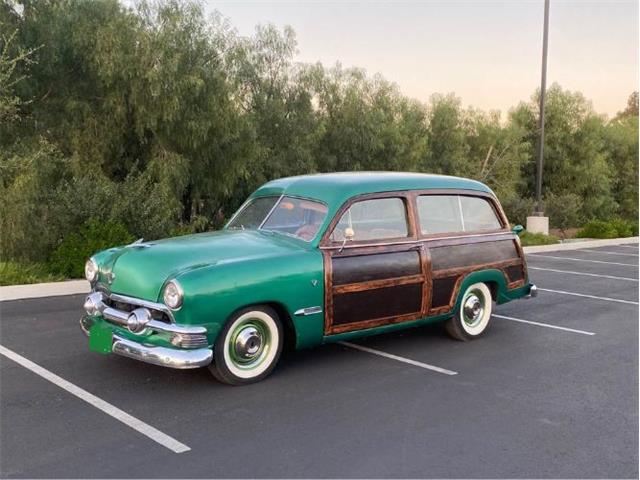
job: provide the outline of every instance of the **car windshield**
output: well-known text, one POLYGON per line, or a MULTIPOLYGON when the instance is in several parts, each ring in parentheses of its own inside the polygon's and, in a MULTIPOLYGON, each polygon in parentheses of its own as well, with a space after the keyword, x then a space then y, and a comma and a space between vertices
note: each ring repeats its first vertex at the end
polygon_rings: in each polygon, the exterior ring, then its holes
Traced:
POLYGON ((297 237, 309 242, 315 237, 327 214, 327 208, 324 204, 310 200, 291 197, 276 197, 270 196, 255 198, 245 205, 232 219, 227 226, 227 229, 259 229, 277 232, 297 237))

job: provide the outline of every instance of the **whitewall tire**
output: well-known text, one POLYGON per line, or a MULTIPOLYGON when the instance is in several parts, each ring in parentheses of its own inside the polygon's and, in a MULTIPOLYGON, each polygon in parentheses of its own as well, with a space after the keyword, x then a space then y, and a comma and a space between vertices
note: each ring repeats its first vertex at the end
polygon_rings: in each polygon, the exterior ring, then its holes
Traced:
POLYGON ((458 340, 465 341, 471 340, 480 336, 485 332, 489 324, 492 312, 492 296, 489 287, 484 283, 475 283, 466 288, 462 294, 460 306, 455 315, 446 322, 446 329, 450 336, 458 340))
POLYGON ((283 342, 283 330, 277 314, 274 310, 266 306, 255 306, 241 310, 232 316, 218 336, 214 349, 214 359, 209 368, 215 378, 222 382, 233 385, 243 385, 260 381, 271 373, 278 361, 282 350, 283 342))

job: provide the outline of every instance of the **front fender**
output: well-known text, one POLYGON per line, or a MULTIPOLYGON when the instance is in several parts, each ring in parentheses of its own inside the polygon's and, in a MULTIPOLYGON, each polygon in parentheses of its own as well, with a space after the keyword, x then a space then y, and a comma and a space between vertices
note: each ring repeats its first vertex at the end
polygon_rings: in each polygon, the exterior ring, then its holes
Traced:
POLYGON ((219 263, 183 273, 177 277, 185 295, 182 307, 175 314, 177 323, 204 325, 207 329, 209 341, 214 344, 220 331, 230 316, 238 309, 257 304, 275 304, 287 313, 293 324, 296 337, 296 347, 300 348, 313 345, 321 342, 324 328, 324 315, 322 311, 308 316, 296 316, 295 312, 301 309, 318 306, 324 309, 324 281, 322 255, 316 250, 309 250, 284 256, 219 263))

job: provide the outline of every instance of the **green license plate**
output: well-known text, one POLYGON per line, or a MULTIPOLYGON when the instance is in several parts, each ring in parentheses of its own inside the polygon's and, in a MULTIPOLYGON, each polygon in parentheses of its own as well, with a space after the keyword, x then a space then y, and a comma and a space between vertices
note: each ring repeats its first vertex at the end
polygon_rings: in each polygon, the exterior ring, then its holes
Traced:
POLYGON ((97 352, 105 354, 111 353, 112 349, 112 331, 106 326, 99 324, 94 324, 89 331, 89 347, 91 351, 97 352))

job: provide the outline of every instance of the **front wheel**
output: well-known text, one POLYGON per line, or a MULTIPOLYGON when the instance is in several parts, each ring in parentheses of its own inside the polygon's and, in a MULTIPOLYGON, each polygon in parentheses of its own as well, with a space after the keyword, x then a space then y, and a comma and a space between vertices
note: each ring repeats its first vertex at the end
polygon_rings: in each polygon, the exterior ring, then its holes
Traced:
POLYGON ((463 294, 459 309, 455 316, 449 319, 445 324, 446 329, 450 336, 457 340, 468 341, 481 336, 488 327, 492 311, 492 296, 489 287, 484 283, 475 283, 468 287, 463 294))
POLYGON ((215 343, 213 363, 209 365, 209 369, 215 378, 224 383, 235 385, 244 385, 260 381, 270 374, 279 360, 283 344, 283 330, 277 314, 273 309, 265 306, 256 306, 241 310, 230 319, 217 337, 221 340, 215 343))

